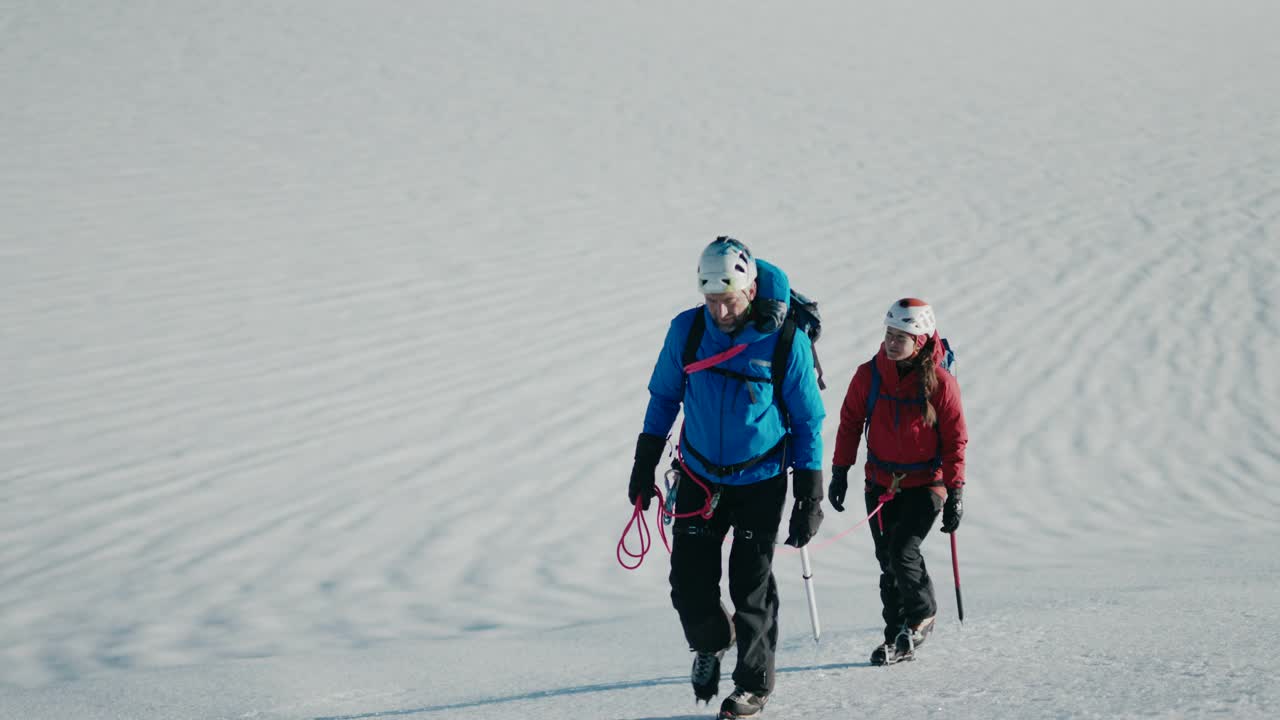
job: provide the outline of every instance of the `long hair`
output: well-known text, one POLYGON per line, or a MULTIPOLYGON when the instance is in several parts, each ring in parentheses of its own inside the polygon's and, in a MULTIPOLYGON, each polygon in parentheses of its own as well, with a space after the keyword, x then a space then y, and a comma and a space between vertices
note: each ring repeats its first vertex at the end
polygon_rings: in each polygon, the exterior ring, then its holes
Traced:
POLYGON ((921 389, 923 404, 923 418, 927 426, 937 426, 937 413, 930 399, 939 386, 935 367, 934 352, 936 335, 931 335, 917 354, 916 364, 921 376, 921 389))

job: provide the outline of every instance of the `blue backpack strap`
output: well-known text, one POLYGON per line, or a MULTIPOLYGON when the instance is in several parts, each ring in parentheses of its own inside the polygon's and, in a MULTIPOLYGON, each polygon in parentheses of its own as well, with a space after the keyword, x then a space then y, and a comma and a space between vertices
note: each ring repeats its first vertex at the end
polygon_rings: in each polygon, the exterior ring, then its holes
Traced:
POLYGON ((942 337, 941 342, 943 350, 943 360, 941 364, 944 369, 954 376, 956 375, 955 368, 955 354, 950 344, 948 339, 942 337))
POLYGON ((872 416, 880 392, 880 388, 882 380, 874 358, 871 360, 871 383, 868 395, 865 413, 864 428, 864 437, 867 438, 868 448, 869 450, 869 430, 872 416))

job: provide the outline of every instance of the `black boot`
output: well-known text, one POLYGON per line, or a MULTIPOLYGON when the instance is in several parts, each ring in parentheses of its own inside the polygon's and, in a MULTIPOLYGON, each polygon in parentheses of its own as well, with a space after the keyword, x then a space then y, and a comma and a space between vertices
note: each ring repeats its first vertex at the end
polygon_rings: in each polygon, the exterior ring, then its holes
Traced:
POLYGON ((870 663, 875 666, 881 666, 893 664, 898 661, 898 655, 895 644, 886 642, 874 649, 870 657, 870 663))
POLYGON ((691 671, 691 681, 695 694, 696 701, 709 702, 711 698, 718 694, 718 686, 720 675, 720 661, 726 650, 722 650, 715 653, 708 653, 696 652, 691 671))
POLYGON ((718 720, 735 720, 739 718, 746 718, 757 717, 763 709, 768 697, 768 693, 758 693, 735 687, 734 692, 722 702, 718 720))
POLYGON ((895 649, 900 660, 910 660, 914 659, 915 648, 923 644, 933 629, 935 618, 929 617, 914 626, 904 623, 895 640, 895 649))

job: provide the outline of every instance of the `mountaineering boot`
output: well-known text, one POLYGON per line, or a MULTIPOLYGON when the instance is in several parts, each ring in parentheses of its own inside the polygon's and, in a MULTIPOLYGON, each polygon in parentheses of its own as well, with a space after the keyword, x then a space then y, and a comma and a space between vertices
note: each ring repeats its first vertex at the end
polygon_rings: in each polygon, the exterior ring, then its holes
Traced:
POLYGON ((894 643, 885 642, 874 649, 870 657, 870 663, 874 666, 881 666, 893 664, 900 659, 896 647, 894 643))
POLYGON ((723 701, 718 718, 720 720, 736 720, 740 718, 751 718, 759 716, 768 698, 768 693, 758 693, 735 687, 734 692, 723 701))
POLYGON ((718 694, 718 686, 720 675, 720 661, 726 650, 721 650, 714 653, 696 652, 691 671, 691 681, 695 694, 695 702, 699 700, 708 703, 712 697, 718 694))
POLYGON ((895 640, 895 649, 900 660, 913 660, 915 648, 923 644, 933 629, 935 618, 930 616, 913 627, 908 624, 904 623, 895 640))

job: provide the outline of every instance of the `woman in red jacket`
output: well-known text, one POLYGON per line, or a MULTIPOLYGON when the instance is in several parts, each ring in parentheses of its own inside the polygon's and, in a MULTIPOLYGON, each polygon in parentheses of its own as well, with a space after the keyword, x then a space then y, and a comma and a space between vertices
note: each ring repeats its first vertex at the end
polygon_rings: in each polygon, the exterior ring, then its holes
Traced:
POLYGON ((865 499, 868 512, 875 509, 886 492, 893 495, 870 525, 876 556, 881 568, 880 587, 886 641, 871 654, 871 664, 884 665, 910 658, 932 629, 938 606, 920 547, 940 512, 944 515, 941 530, 949 534, 958 527, 963 510, 964 461, 967 433, 957 381, 942 365, 946 351, 937 333, 933 309, 921 299, 907 298, 893 302, 886 316, 884 343, 873 359, 857 368, 842 404, 828 496, 833 507, 842 513, 848 486, 848 470, 856 462, 859 439, 866 428, 868 455, 865 465, 865 499))

